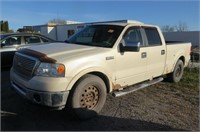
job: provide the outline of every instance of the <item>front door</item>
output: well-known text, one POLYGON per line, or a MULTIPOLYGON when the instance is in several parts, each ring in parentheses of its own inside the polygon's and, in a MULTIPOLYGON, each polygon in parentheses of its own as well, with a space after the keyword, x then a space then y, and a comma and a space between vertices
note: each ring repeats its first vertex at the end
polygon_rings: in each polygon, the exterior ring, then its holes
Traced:
POLYGON ((136 44, 140 43, 140 50, 138 51, 128 51, 122 52, 118 51, 116 55, 116 84, 119 84, 121 87, 126 86, 132 85, 132 84, 140 82, 144 80, 147 68, 147 60, 146 56, 147 52, 146 47, 143 46, 144 42, 142 41, 141 28, 139 27, 131 27, 133 28, 129 28, 125 34, 121 42, 123 43, 121 44, 136 44))

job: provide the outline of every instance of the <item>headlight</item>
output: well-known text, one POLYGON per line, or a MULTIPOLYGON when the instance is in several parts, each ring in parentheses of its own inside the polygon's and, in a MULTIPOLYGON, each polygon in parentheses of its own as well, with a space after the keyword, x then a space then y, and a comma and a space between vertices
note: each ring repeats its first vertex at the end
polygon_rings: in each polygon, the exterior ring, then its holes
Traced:
POLYGON ((40 76, 51 77, 64 77, 65 75, 65 66, 62 64, 45 63, 44 63, 42 62, 37 69, 35 73, 36 76, 40 76))

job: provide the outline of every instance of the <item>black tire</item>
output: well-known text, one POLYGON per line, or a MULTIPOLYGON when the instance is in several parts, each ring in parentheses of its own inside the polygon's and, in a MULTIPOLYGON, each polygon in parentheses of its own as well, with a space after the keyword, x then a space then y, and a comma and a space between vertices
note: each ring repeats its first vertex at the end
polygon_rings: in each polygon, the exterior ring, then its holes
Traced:
POLYGON ((88 75, 83 76, 75 85, 70 93, 70 96, 69 103, 71 107, 71 111, 77 118, 82 119, 88 119, 97 115, 103 107, 106 99, 106 86, 104 82, 100 77, 93 75, 88 74, 88 75))
POLYGON ((182 60, 178 60, 176 64, 173 72, 167 75, 167 80, 171 82, 175 82, 175 83, 180 81, 183 75, 184 67, 183 61, 182 60))

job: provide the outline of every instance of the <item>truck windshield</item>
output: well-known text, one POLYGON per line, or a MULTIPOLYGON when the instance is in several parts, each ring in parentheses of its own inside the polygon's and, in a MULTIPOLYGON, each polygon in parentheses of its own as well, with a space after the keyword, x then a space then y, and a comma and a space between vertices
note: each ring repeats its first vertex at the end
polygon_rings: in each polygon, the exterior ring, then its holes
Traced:
POLYGON ((94 46, 103 47, 112 48, 117 39, 122 31, 124 27, 123 26, 107 25, 92 25, 90 26, 89 26, 84 29, 70 38, 69 40, 65 41, 66 42, 76 44, 85 45, 94 46))

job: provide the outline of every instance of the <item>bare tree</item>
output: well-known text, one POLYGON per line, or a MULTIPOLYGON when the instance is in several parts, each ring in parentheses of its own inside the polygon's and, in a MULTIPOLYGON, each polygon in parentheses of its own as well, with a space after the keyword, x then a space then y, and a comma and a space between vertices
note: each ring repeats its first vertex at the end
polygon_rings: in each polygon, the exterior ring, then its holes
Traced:
POLYGON ((54 23, 58 25, 62 25, 66 24, 66 21, 62 19, 57 18, 49 21, 50 23, 54 23))
POLYGON ((179 32, 188 31, 189 29, 187 23, 185 22, 180 21, 177 26, 175 26, 177 32, 179 32))
POLYGON ((177 25, 174 26, 168 25, 161 26, 162 33, 163 32, 178 32, 189 31, 189 28, 186 22, 184 22, 180 21, 177 25))
POLYGON ((162 32, 174 32, 175 31, 175 27, 173 26, 167 25, 165 25, 161 27, 162 32))

